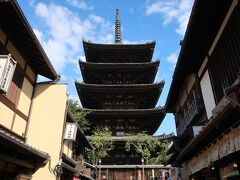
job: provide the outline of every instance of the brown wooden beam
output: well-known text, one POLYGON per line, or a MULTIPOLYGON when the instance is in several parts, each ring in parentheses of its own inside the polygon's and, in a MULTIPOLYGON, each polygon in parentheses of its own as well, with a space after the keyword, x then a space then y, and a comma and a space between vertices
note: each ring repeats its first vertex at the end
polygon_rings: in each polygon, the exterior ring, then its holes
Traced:
POLYGON ((33 169, 35 168, 33 164, 30 163, 23 160, 18 159, 4 154, 0 153, 0 160, 8 162, 24 167, 28 168, 33 169))

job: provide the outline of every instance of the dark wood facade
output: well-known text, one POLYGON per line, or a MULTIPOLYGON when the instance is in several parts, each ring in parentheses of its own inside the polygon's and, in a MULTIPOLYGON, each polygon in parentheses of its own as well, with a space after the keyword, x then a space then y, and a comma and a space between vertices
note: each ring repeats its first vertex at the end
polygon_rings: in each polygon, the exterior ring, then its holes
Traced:
POLYGON ((169 151, 172 155, 170 162, 180 170, 184 179, 239 179, 240 175, 239 167, 240 165, 240 148, 239 144, 240 134, 240 113, 239 109, 240 89, 240 33, 239 29, 240 15, 240 6, 239 1, 234 0, 228 1, 217 1, 205 2, 196 0, 194 4, 187 30, 181 49, 166 104, 166 108, 167 112, 174 113, 176 122, 177 133, 178 135, 169 151), (178 82, 184 82, 182 85, 178 82), (205 24, 209 24, 208 28, 205 24))

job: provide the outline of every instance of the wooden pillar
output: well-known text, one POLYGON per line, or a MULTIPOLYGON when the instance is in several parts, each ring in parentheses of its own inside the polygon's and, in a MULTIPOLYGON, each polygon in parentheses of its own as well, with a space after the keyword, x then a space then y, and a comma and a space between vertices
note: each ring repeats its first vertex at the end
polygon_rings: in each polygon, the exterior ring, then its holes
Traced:
POLYGON ((106 179, 109 180, 109 171, 107 167, 106 172, 106 179))
POLYGON ((137 180, 142 180, 142 170, 138 169, 137 172, 137 180))
POLYGON ((152 171, 152 178, 155 179, 155 172, 153 168, 152 171))

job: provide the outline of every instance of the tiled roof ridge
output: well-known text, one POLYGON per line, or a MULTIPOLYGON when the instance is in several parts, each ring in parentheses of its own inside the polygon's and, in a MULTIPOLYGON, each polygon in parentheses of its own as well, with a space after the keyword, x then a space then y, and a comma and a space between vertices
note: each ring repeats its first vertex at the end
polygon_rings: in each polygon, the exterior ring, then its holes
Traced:
POLYGON ((129 110, 129 112, 133 111, 131 112, 146 111, 152 111, 165 110, 165 107, 154 107, 156 108, 142 109, 95 109, 81 108, 81 109, 85 111, 89 111, 92 112, 90 111, 103 112, 107 111, 118 112, 128 112, 129 110))
POLYGON ((88 65, 152 65, 156 64, 160 62, 160 59, 157 59, 153 61, 147 62, 131 63, 123 62, 125 63, 107 63, 97 62, 99 63, 92 62, 84 61, 80 59, 78 60, 79 62, 80 63, 88 65))
POLYGON ((87 87, 87 86, 92 87, 90 86, 95 87, 105 87, 103 86, 108 87, 137 87, 152 86, 161 86, 166 82, 163 80, 159 82, 157 82, 146 84, 90 84, 82 82, 77 82, 79 81, 75 80, 75 84, 81 85, 87 87))
POLYGON ((88 40, 83 39, 83 41, 82 39, 83 44, 87 45, 91 45, 106 46, 142 46, 151 45, 155 45, 156 43, 156 41, 154 40, 148 41, 144 43, 133 44, 129 44, 117 43, 118 44, 114 43, 109 44, 105 43, 106 44, 100 43, 95 43, 88 40))

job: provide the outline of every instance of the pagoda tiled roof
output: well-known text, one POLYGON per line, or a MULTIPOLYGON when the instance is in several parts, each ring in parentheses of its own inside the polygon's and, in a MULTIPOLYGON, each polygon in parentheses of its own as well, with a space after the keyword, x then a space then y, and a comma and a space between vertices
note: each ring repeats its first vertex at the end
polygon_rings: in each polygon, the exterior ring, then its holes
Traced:
POLYGON ((96 43, 89 41, 87 41, 83 39, 83 45, 87 47, 100 48, 104 48, 113 49, 117 48, 117 49, 121 48, 122 49, 127 49, 131 48, 135 49, 137 48, 141 49, 148 48, 154 48, 156 43, 156 41, 149 41, 145 43, 133 44, 114 43, 112 44, 108 43, 110 44, 105 43, 107 44, 100 43, 96 43))
POLYGON ((164 81, 154 84, 97 84, 90 84, 80 83, 76 82, 76 88, 82 104, 84 108, 109 108, 115 109, 120 108, 137 108, 141 109, 148 108, 152 108, 156 106, 157 102, 162 91, 164 85, 164 81), (122 96, 118 99, 122 103, 117 103, 114 99, 116 98, 116 93, 122 96), (129 100, 129 96, 133 97, 134 101, 129 100))
POLYGON ((109 89, 127 89, 136 91, 134 90, 138 89, 146 89, 157 88, 162 89, 164 85, 165 81, 161 81, 156 83, 146 84, 91 84, 81 83, 77 81, 75 81, 75 83, 77 90, 82 89, 80 88, 93 89, 99 89, 97 90, 106 89, 104 88, 109 89))
POLYGON ((125 62, 149 62, 151 61, 156 42, 154 41, 149 42, 141 44, 124 44, 120 43, 112 44, 101 44, 93 43, 89 41, 84 41, 83 39, 83 45, 86 58, 86 61, 91 62, 110 62, 114 63, 125 62))
POLYGON ((162 122, 165 116, 165 108, 163 107, 156 107, 158 108, 140 109, 91 109, 83 108, 81 109, 89 113, 87 115, 86 117, 93 125, 92 129, 94 129, 94 124, 96 124, 101 125, 102 121, 104 124, 104 119, 111 119, 114 121, 110 121, 110 124, 115 123, 116 117, 120 117, 127 120, 127 119, 132 118, 136 119, 139 127, 140 132, 141 131, 145 131, 149 134, 151 135, 155 133, 162 122))
POLYGON ((122 84, 126 83, 127 84, 140 84, 147 83, 145 84, 153 83, 161 60, 157 60, 153 62, 133 63, 96 63, 81 61, 80 59, 79 64, 84 82, 90 84, 122 84))
POLYGON ((130 115, 128 114, 146 114, 144 113, 149 114, 147 113, 153 114, 157 114, 162 113, 160 114, 165 114, 165 108, 163 107, 155 107, 157 108, 141 109, 96 109, 80 108, 84 111, 90 112, 92 114, 103 114, 110 113, 108 114, 115 113, 113 114, 117 113, 130 115))
POLYGON ((84 67, 99 68, 105 69, 114 68, 120 69, 120 68, 137 69, 142 68, 157 67, 159 66, 160 60, 158 59, 155 61, 150 62, 134 63, 99 63, 87 62, 80 59, 79 61, 79 65, 84 67))

